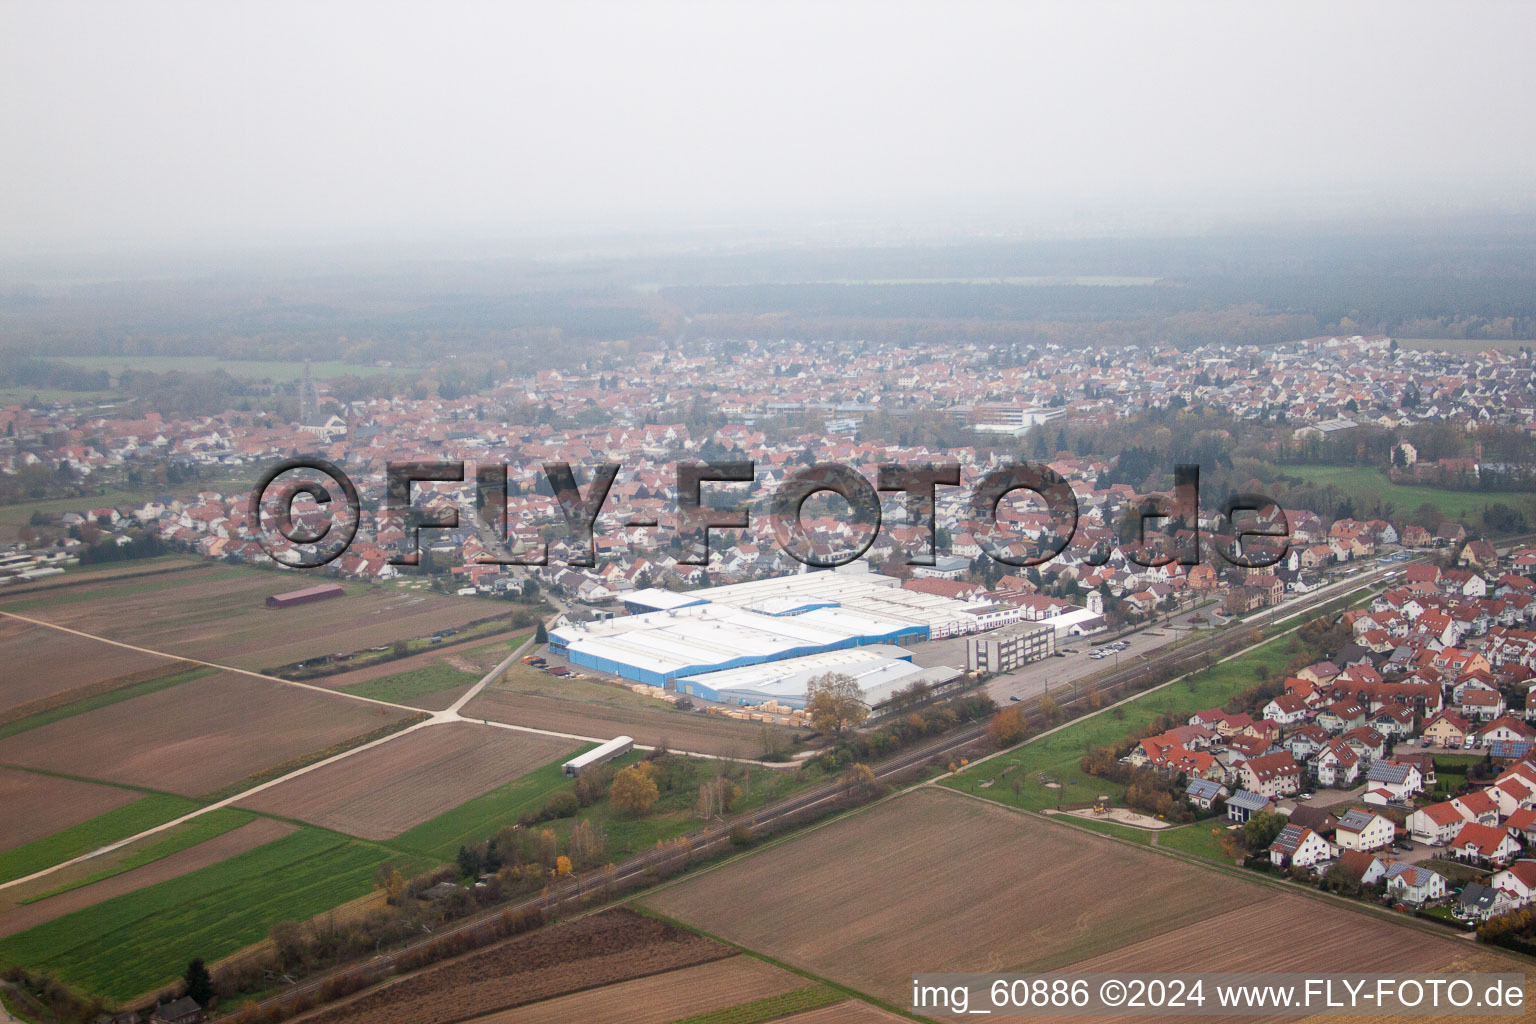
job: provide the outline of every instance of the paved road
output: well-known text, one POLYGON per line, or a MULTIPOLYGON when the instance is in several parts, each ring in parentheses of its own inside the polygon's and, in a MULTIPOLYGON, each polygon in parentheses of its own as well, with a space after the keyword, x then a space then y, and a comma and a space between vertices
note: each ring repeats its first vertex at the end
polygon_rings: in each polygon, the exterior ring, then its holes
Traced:
MULTIPOLYGON (((462 718, 457 710, 465 700, 477 693, 523 653, 534 642, 530 636, 509 656, 483 676, 462 700, 452 707, 416 724, 378 739, 313 763, 162 824, 20 878, 0 883, 0 890, 22 884, 48 875, 65 867, 97 857, 177 826, 215 810, 234 805, 256 794, 425 728, 461 721, 479 724, 479 720, 462 718)), ((202 662, 212 667, 335 695, 352 696, 338 691, 202 662)), ((98 640, 104 638, 7 613, 1 614, 98 640)), ((541 734, 545 731, 498 722, 498 727, 541 734)), ((175 656, 143 648, 132 648, 166 657, 175 656)), ((415 713, 421 709, 390 704, 415 713)), ((588 737, 570 737, 591 742, 601 741, 588 737)), ((370 699, 369 703, 388 703, 370 699)))

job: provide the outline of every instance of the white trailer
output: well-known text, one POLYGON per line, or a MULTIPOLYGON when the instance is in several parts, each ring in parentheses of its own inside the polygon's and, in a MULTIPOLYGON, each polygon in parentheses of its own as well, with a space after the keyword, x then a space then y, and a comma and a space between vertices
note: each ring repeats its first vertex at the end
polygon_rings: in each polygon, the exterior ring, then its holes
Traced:
POLYGON ((563 772, 566 777, 576 777, 589 768, 630 752, 634 746, 634 738, 627 736, 619 736, 564 763, 563 772))

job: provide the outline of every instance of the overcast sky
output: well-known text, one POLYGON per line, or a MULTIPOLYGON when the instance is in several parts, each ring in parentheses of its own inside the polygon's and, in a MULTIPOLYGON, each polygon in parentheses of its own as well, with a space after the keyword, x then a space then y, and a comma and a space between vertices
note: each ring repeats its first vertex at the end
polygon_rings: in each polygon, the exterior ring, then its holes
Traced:
POLYGON ((172 3, 9 0, 0 9, 0 249, 9 254, 194 245, 255 245, 741 223, 787 226, 846 214, 899 224, 997 210, 999 222, 1080 201, 1133 217, 1159 205, 1215 201, 1260 209, 1320 194, 1421 198, 1452 207, 1529 198, 1536 155, 1533 78, 1536 6, 1528 3, 1037 3, 643 3, 172 3))

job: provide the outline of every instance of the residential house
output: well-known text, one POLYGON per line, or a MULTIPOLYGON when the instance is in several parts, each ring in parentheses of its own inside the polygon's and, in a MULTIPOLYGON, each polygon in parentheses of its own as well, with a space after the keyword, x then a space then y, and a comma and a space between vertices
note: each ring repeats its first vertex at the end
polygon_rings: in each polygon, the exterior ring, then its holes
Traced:
POLYGON ((1417 906, 1445 897, 1448 891, 1445 877, 1427 868, 1405 863, 1394 863, 1386 870, 1386 890, 1402 902, 1417 906))
POLYGON ((1230 793, 1224 785, 1202 778, 1194 778, 1189 780, 1186 789, 1186 796, 1190 803, 1203 810, 1210 810, 1216 800, 1225 800, 1230 793))
POLYGON ((1477 790, 1453 798, 1450 802, 1454 805, 1465 820, 1487 826, 1497 826, 1499 819, 1498 805, 1486 791, 1477 790))
POLYGON ((1416 842, 1439 846, 1449 844, 1468 820, 1454 804, 1448 801, 1423 807, 1408 815, 1406 822, 1410 837, 1416 842))
POLYGON ((1521 907, 1531 903, 1536 896, 1536 860, 1528 859, 1519 859, 1494 874, 1490 880, 1492 888, 1508 895, 1514 907, 1521 907))
POLYGON ((1457 897, 1453 913, 1458 919, 1479 922, 1493 916, 1498 916, 1516 908, 1508 895, 1493 887, 1476 882, 1469 882, 1457 897))
POLYGON ((1360 809, 1352 809, 1340 818, 1335 829, 1335 841, 1340 848, 1351 850, 1368 851, 1392 846, 1395 836, 1395 826, 1392 821, 1379 814, 1360 809))
POLYGON ((1359 772, 1360 760, 1347 742, 1340 738, 1330 741, 1317 755, 1311 763, 1312 770, 1319 783, 1324 786, 1338 788, 1352 786, 1359 772))
POLYGON ((1406 801, 1410 798, 1423 792, 1423 783, 1422 776, 1418 768, 1406 762, 1390 760, 1372 762, 1367 772, 1367 780, 1370 788, 1380 788, 1386 790, 1396 801, 1406 801))
POLYGON ((1317 715, 1316 723, 1331 734, 1340 734, 1364 725, 1367 714, 1366 708, 1353 698, 1332 703, 1317 715))
POLYGON ((1519 844, 1503 829, 1474 822, 1466 822, 1449 845, 1450 851, 1456 858, 1474 863, 1500 865, 1506 863, 1521 851, 1519 844))
POLYGON ((1254 815, 1263 812, 1271 812, 1275 810, 1275 801, 1271 798, 1245 790, 1240 790, 1227 798, 1226 815, 1229 820, 1240 824, 1245 823, 1254 815))
POLYGON ((1332 857, 1332 848, 1328 841, 1305 825, 1288 824, 1269 847, 1270 861, 1278 867, 1307 867, 1315 865, 1332 857))
POLYGON ((1536 729, 1523 720, 1509 716, 1502 716, 1476 729, 1474 734, 1479 743, 1486 746, 1494 742, 1512 742, 1536 740, 1536 729))
POLYGON ((1239 770, 1240 778, 1245 789, 1272 799, 1292 795, 1300 791, 1302 776, 1302 769, 1289 752, 1281 751, 1243 762, 1239 770))
POLYGON ((1448 711, 1442 711, 1425 723, 1422 733, 1426 742, 1433 745, 1453 749, 1459 749, 1465 746, 1466 742, 1472 731, 1472 726, 1467 720, 1456 714, 1448 711))

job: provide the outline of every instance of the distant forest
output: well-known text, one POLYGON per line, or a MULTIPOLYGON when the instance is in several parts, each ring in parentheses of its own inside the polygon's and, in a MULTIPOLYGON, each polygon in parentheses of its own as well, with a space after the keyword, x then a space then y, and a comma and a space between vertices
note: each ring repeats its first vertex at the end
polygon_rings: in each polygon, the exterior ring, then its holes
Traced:
MULTIPOLYGON (((513 369, 569 365, 612 354, 614 341, 640 348, 706 339, 739 338, 1008 343, 1196 345, 1225 342, 1271 343, 1328 333, 1388 333, 1394 336, 1505 341, 1536 338, 1536 218, 1385 228, 1298 231, 1175 239, 1100 239, 849 248, 711 249, 648 257, 432 262, 342 261, 325 273, 220 270, 203 276, 89 283, 0 276, 0 347, 24 355, 206 355, 251 359, 338 359, 367 367, 381 360, 427 367, 451 358, 500 360, 513 369)), ((42 386, 57 370, 12 361, 4 366, 13 383, 42 386)))

